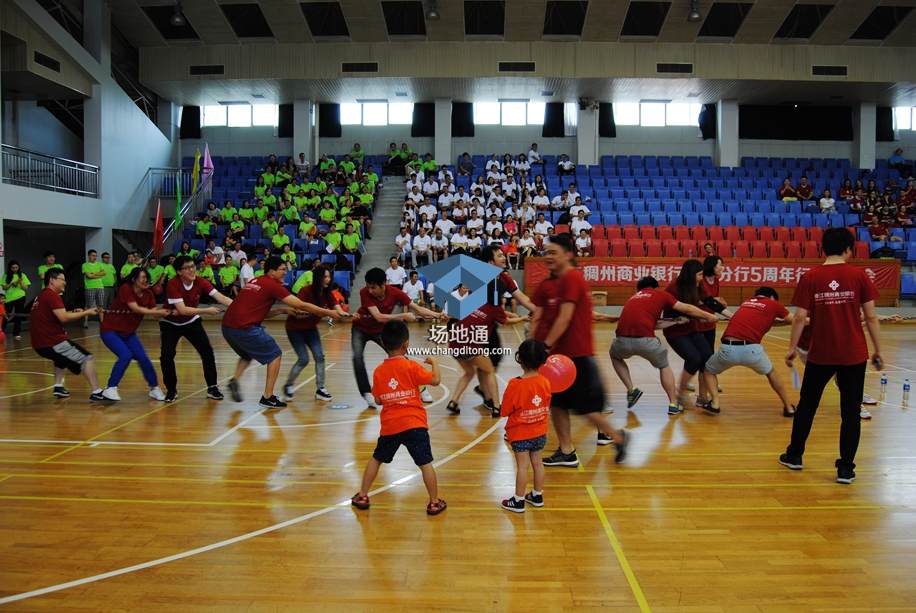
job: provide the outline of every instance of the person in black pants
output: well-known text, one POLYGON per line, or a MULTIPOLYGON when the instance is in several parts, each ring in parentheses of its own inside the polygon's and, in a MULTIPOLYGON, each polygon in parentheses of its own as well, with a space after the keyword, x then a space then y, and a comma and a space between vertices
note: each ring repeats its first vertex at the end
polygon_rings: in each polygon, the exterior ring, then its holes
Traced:
POLYGON ((174 361, 179 340, 184 337, 192 344, 201 357, 207 388, 207 397, 221 401, 224 397, 217 385, 217 371, 213 350, 199 315, 209 314, 215 315, 221 312, 217 307, 199 308, 200 298, 206 294, 227 308, 233 301, 219 292, 207 280, 197 277, 195 264, 191 256, 179 256, 173 263, 178 275, 167 283, 165 308, 172 313, 159 321, 161 350, 160 362, 166 393, 165 402, 174 402, 177 398, 177 375, 174 361))
POLYGON ((792 368, 807 317, 810 318, 811 339, 799 400, 794 419, 790 444, 779 458, 781 464, 793 470, 803 470, 802 456, 824 388, 835 374, 840 393, 841 421, 839 448, 841 457, 835 461, 838 483, 849 484, 856 478, 854 461, 860 437, 860 408, 863 396, 868 347, 860 322, 860 308, 864 312, 866 326, 873 345, 872 363, 879 371, 883 365, 881 353, 880 330, 874 302, 880 293, 865 271, 847 264, 853 250, 855 238, 847 228, 830 228, 823 235, 822 246, 826 259, 824 264, 807 272, 800 280, 792 301, 797 308, 785 361, 792 368))

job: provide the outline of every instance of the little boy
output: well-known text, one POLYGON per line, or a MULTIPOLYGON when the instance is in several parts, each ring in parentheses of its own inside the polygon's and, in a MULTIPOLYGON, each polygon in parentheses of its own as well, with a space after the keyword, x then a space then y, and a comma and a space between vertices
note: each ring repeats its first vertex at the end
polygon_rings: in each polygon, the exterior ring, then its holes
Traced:
POLYGON ((381 418, 381 431, 376 448, 365 469, 361 489, 351 500, 351 504, 360 509, 367 509, 370 505, 368 493, 382 463, 390 463, 400 446, 404 445, 419 468, 429 495, 429 503, 426 509, 427 515, 437 515, 447 508, 446 502, 438 498, 436 473, 432 465, 433 459, 428 432, 427 414, 420 398, 420 386, 429 385, 438 386, 440 382, 440 370, 435 358, 427 358, 423 361, 431 366, 432 371, 428 371, 419 364, 405 358, 409 343, 409 330, 404 320, 388 320, 380 333, 382 343, 389 357, 374 371, 372 392, 376 404, 382 406, 381 418))

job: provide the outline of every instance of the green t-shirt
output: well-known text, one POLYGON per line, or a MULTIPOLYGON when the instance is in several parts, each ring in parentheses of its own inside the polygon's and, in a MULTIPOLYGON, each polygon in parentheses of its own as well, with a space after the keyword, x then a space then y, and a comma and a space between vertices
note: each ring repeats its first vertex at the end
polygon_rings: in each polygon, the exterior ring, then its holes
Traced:
POLYGON ((154 284, 165 271, 165 267, 159 265, 147 268, 147 271, 150 278, 150 282, 154 284))
MULTIPOLYGON (((15 285, 6 290, 5 293, 7 301, 10 302, 25 297, 27 291, 18 285, 15 285)), ((10 278, 5 274, 0 281, 0 285, 6 285, 12 281, 21 280, 26 286, 30 285, 27 275, 19 273, 14 273, 10 278)), ((94 279, 100 283, 101 279, 94 279)))
POLYGON ((219 270, 219 274, 220 280, 223 285, 230 285, 238 278, 239 272, 237 268, 233 266, 225 266, 219 270))
POLYGON ((327 235, 325 239, 328 244, 332 245, 334 250, 338 250, 341 242, 342 236, 339 232, 332 232, 327 235))
POLYGON ((276 177, 273 173, 264 172, 261 176, 264 180, 266 186, 273 186, 276 181, 276 177))
POLYGON ((316 194, 323 194, 327 189, 327 185, 324 180, 320 180, 317 184, 312 184, 312 188, 316 190, 316 194))
POLYGON ((114 266, 110 264, 102 263, 102 266, 106 273, 101 279, 103 287, 107 288, 110 287, 114 287, 116 280, 116 270, 114 266))
POLYGON ((282 215, 287 222, 299 221, 299 213, 297 209, 293 207, 288 208, 283 210, 282 215))
POLYGON ((279 169, 275 176, 277 184, 284 181, 291 181, 291 175, 279 169))
POLYGON ((310 222, 301 222, 299 225, 299 235, 303 238, 307 238, 311 232, 316 228, 315 224, 310 222))
POLYGON ((298 194, 303 190, 303 186, 300 184, 292 184, 286 187, 291 196, 294 196, 298 194))
POLYGON ((349 174, 353 172, 355 168, 355 163, 345 161, 340 163, 340 167, 344 170, 345 173, 349 174))
POLYGON ((234 233, 244 229, 245 225, 246 224, 242 221, 236 221, 230 223, 230 228, 233 232, 234 233))
POLYGON ((339 213, 341 217, 345 217, 352 209, 349 205, 344 205, 340 207, 339 213))
POLYGON ((45 274, 49 269, 54 268, 63 270, 62 265, 56 263, 50 267, 43 265, 39 266, 38 271, 39 273, 39 277, 43 279, 45 274))
POLYGON ((265 273, 265 271, 260 269, 259 269, 254 272, 254 276, 257 277, 263 276, 265 273))
POLYGON ((415 169, 422 169, 424 162, 418 159, 412 161, 408 163, 408 166, 415 169))
POLYGON ((347 222, 345 220, 341 220, 341 221, 334 222, 332 225, 336 228, 341 235, 343 235, 346 229, 347 222))
POLYGON ((255 211, 249 207, 250 208, 245 208, 239 209, 238 213, 241 221, 248 223, 251 223, 251 221, 254 217, 255 211))
POLYGON ((313 280, 313 271, 305 271, 299 277, 291 290, 293 295, 297 295, 300 289, 306 286, 311 284, 313 280))
POLYGON ((199 270, 197 274, 200 277, 208 281, 212 284, 214 280, 214 273, 212 268, 206 267, 202 270, 199 270))
POLYGON ((378 182, 379 178, 377 174, 374 172, 370 173, 365 173, 364 176, 368 179, 370 183, 374 184, 378 182))
POLYGON ((333 194, 322 196, 322 202, 328 202, 331 204, 332 208, 336 210, 338 206, 338 199, 336 195, 332 193, 333 194))
POLYGON ((221 219, 225 222, 231 222, 233 214, 240 213, 235 207, 231 206, 221 210, 221 219))
POLYGON ((341 239, 344 246, 351 251, 356 249, 360 241, 360 237, 355 232, 352 234, 343 234, 341 239))
POLYGON ((177 276, 177 270, 170 264, 165 266, 165 272, 167 277, 167 281, 177 276))
POLYGON ((375 198, 370 194, 360 194, 357 196, 361 203, 367 206, 373 204, 375 198))
POLYGON ((396 155, 404 159, 409 159, 413 152, 409 147, 406 151, 402 149, 398 150, 396 155))
POLYGON ((319 211, 319 218, 327 224, 331 223, 336 217, 336 213, 334 209, 329 208, 327 209, 323 209, 319 211))
POLYGON ((295 266, 297 262, 297 258, 294 252, 290 251, 289 253, 284 253, 280 255, 281 260, 285 262, 291 262, 295 266))
POLYGON ((424 162, 421 167, 424 172, 428 175, 431 172, 435 172, 438 167, 437 163, 434 159, 427 162, 424 162))
MULTIPOLYGON (((122 278, 126 278, 134 269, 138 267, 138 265, 134 264, 125 263, 121 268, 120 273, 122 276, 122 278)), ((195 252, 195 250, 192 250, 192 257, 196 258, 196 254, 199 254, 199 252, 195 252)))
POLYGON ((278 249, 282 249, 283 245, 290 244, 290 237, 287 235, 283 235, 275 234, 271 239, 274 248, 278 249))
POLYGON ((262 201, 264 205, 271 209, 276 209, 277 200, 276 196, 272 195, 266 195, 262 197, 262 201))
POLYGON ((336 168, 336 163, 332 160, 328 159, 330 160, 324 161, 322 161, 319 166, 321 171, 327 171, 331 166, 335 166, 336 168))
POLYGON ((271 238, 278 233, 278 224, 276 221, 274 222, 265 221, 262 225, 262 238, 271 238))
POLYGON ((267 216, 270 211, 266 206, 260 206, 253 209, 255 221, 258 223, 261 223, 266 220, 267 216))
POLYGON ((266 193, 267 185, 263 185, 265 186, 255 186, 254 189, 254 193, 256 197, 261 198, 266 193))
POLYGON ((211 228, 209 220, 202 220, 204 221, 199 221, 196 225, 197 230, 197 234, 201 236, 209 236, 211 228))
POLYGON ((351 160, 355 160, 362 161, 365 155, 363 149, 358 149, 360 150, 354 150, 349 153, 351 160))
MULTIPOLYGON (((87 273, 91 274, 104 273, 105 271, 101 263, 97 261, 94 263, 85 262, 82 266, 82 272, 84 276, 84 289, 99 289, 103 288, 101 277, 95 278, 90 278, 86 277, 87 273)), ((7 296, 7 300, 12 300, 8 294, 7 296)))
POLYGON ((294 196, 293 201, 295 205, 299 209, 306 208, 309 203, 309 198, 304 192, 300 192, 294 196))

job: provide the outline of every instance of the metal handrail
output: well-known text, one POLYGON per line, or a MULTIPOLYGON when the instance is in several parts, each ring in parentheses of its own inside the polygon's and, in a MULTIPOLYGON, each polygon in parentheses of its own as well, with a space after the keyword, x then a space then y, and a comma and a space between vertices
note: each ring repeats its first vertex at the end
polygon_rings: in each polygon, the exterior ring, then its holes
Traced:
MULTIPOLYGON (((176 202, 174 192, 164 194, 162 189, 165 184, 165 179, 172 178, 177 182, 181 182, 183 187, 186 181, 193 182, 193 171, 181 168, 150 168, 147 175, 147 182, 149 186, 149 199, 158 198, 163 205, 163 219, 171 217, 172 221, 164 230, 163 251, 160 255, 174 252, 174 243, 181 234, 175 232, 174 217, 174 208, 168 206, 165 202, 176 202), (163 202, 162 198, 169 198, 163 202)), ((182 200, 181 213, 183 225, 199 213, 205 210, 206 204, 212 197, 213 172, 206 174, 200 172, 203 176, 195 192, 182 200)), ((145 257, 148 258, 154 254, 151 248, 145 257)))
POLYGON ((89 164, 4 144, 2 144, 2 179, 5 183, 88 197, 99 198, 99 179, 100 167, 89 164))

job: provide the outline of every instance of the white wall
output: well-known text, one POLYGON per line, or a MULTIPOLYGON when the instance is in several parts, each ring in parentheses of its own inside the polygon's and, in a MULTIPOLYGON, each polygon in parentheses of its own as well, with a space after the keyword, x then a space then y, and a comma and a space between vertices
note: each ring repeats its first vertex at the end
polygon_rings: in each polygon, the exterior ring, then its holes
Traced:
POLYGON ((367 155, 378 155, 388 151, 390 142, 395 142, 399 148, 403 142, 422 158, 427 152, 434 153, 434 137, 415 138, 411 136, 411 125, 368 126, 344 125, 342 129, 342 134, 340 138, 320 138, 319 145, 318 158, 321 154, 340 155, 350 152, 354 144, 358 142, 367 155))
POLYGON ((852 160, 857 158, 857 149, 854 141, 793 141, 741 139, 739 143, 739 157, 763 157, 826 158, 844 158, 852 160))
POLYGON ((496 152, 500 158, 506 153, 516 156, 520 153, 528 153, 532 143, 538 143, 538 151, 543 155, 560 155, 566 152, 574 162, 578 152, 577 137, 549 138, 542 138, 543 125, 512 126, 490 125, 476 125, 474 138, 452 138, 452 158, 449 163, 454 163, 458 156, 466 152, 472 155, 481 154, 488 156, 496 152))
POLYGON ((201 139, 182 139, 177 142, 177 147, 181 150, 178 159, 180 164, 182 157, 193 157, 197 149, 204 153, 205 144, 209 144, 211 156, 267 156, 273 152, 283 162, 288 156, 298 160, 298 152, 293 153, 293 138, 279 138, 275 136, 276 128, 272 126, 254 126, 246 128, 205 127, 201 129, 201 139))
POLYGON ((683 156, 690 155, 715 157, 715 140, 701 140, 697 127, 687 126, 645 127, 639 126, 617 126, 617 138, 601 138, 599 144, 599 155, 670 155, 683 156))
POLYGON ((876 146, 876 159, 889 159, 897 148, 904 149, 904 157, 908 159, 913 159, 916 155, 916 131, 908 130, 899 131, 900 140, 892 142, 878 142, 876 146))
POLYGON ((6 101, 3 105, 2 142, 5 144, 49 155, 83 162, 83 141, 71 131, 46 109, 37 105, 35 101, 6 101))

